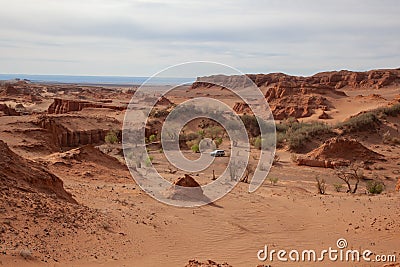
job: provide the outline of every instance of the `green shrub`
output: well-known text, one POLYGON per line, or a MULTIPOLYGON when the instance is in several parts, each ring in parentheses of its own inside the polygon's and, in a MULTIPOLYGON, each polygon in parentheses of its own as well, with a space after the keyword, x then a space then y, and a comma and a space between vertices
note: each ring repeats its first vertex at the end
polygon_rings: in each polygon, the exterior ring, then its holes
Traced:
POLYGON ((195 139, 195 140, 186 141, 187 148, 188 146, 192 151, 197 152, 199 152, 199 147, 200 141, 199 139, 195 139), (198 149, 193 150, 193 146, 195 148, 197 147, 198 149))
POLYGON ((197 133, 199 137, 203 139, 205 136, 205 131, 203 130, 199 130, 197 133))
POLYGON ((220 126, 213 126, 215 127, 211 127, 206 130, 206 136, 214 140, 218 137, 221 137, 224 133, 224 129, 220 126))
POLYGON ((376 126, 380 124, 380 121, 375 111, 371 111, 369 112, 363 113, 356 116, 352 117, 341 123, 337 124, 337 128, 343 129, 344 133, 349 133, 367 130, 372 129, 376 126))
POLYGON ((278 132, 276 132, 276 146, 279 147, 283 147, 283 145, 286 139, 286 133, 278 132))
POLYGON ((320 135, 325 134, 332 132, 332 130, 330 126, 324 123, 318 122, 312 122, 306 123, 288 120, 283 123, 277 125, 277 146, 282 146, 285 139, 290 150, 297 151, 301 149, 307 141, 308 142, 312 138, 320 135))
POLYGON ((271 185, 276 185, 279 179, 280 178, 274 177, 269 177, 269 181, 271 182, 271 185))
POLYGON ((118 142, 118 138, 116 132, 114 131, 110 131, 106 134, 105 138, 105 142, 109 144, 113 144, 118 142))
POLYGON ((149 167, 151 166, 152 162, 154 159, 154 157, 152 156, 148 156, 148 158, 146 158, 145 163, 146 166, 149 167))
POLYGON ((341 192, 341 191, 343 187, 343 185, 339 183, 335 183, 334 186, 334 187, 336 191, 337 192, 341 192))
POLYGON ((253 145, 256 147, 254 148, 261 149, 262 143, 261 137, 259 136, 255 138, 253 142, 253 145))
POLYGON ((400 114, 400 103, 398 104, 396 104, 392 106, 380 109, 377 110, 380 111, 384 114, 388 116, 390 116, 394 117, 400 114))
POLYGON ((286 123, 282 123, 282 122, 278 124, 276 124, 276 129, 277 133, 286 133, 287 129, 288 131, 289 125, 286 123))
POLYGON ((239 117, 242 121, 250 137, 256 137, 260 135, 261 135, 261 131, 264 133, 271 133, 275 132, 276 127, 274 122, 267 122, 261 118, 257 117, 253 115, 243 115, 239 117))
POLYGON ((274 136, 271 134, 264 137, 258 136, 257 137, 253 139, 252 143, 254 146, 256 148, 260 150, 262 150, 260 149, 266 150, 269 148, 273 147, 276 141, 274 136))
POLYGON ((196 153, 199 153, 200 151, 200 149, 199 144, 194 144, 191 146, 191 150, 196 153))
POLYGON ((157 138, 158 137, 154 134, 153 134, 149 136, 149 142, 154 142, 157 138))
POLYGON ((217 148, 220 148, 218 147, 222 144, 223 140, 221 137, 219 137, 215 139, 214 142, 217 148))
POLYGON ((287 138, 288 145, 289 149, 293 151, 297 151, 301 149, 305 143, 309 140, 309 138, 308 136, 297 133, 291 133, 287 138))
POLYGON ((252 137, 259 136, 261 133, 259 125, 257 120, 255 116, 247 115, 243 115, 239 117, 242 121, 250 137, 252 137))
POLYGON ((199 134, 197 133, 192 132, 186 135, 186 140, 195 140, 199 138, 199 134))
POLYGON ((374 180, 372 181, 368 181, 367 184, 367 191, 371 194, 380 194, 382 193, 384 189, 384 185, 383 183, 379 181, 374 180))
POLYGON ((365 112, 359 114, 355 116, 350 118, 343 122, 336 125, 336 129, 337 128, 343 129, 345 133, 349 133, 354 132, 368 130, 375 127, 381 123, 380 118, 383 116, 390 116, 395 117, 400 114, 400 104, 396 104, 389 107, 378 108, 365 112))

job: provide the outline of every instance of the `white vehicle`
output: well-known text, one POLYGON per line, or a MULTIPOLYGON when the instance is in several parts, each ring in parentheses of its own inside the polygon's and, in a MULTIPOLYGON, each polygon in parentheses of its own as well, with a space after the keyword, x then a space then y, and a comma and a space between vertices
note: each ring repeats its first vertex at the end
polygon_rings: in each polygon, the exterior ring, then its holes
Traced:
POLYGON ((217 157, 221 157, 225 156, 225 151, 223 150, 215 150, 209 154, 212 156, 217 157))

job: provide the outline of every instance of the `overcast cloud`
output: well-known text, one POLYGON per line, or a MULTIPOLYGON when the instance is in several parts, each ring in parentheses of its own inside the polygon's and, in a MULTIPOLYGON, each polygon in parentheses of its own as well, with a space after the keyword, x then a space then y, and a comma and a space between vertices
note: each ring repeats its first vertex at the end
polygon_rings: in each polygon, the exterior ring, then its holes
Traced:
POLYGON ((378 68, 400 68, 400 1, 394 0, 368 1, 345 0, 335 1, 313 0, 294 1, 284 0, 235 0, 230 1, 222 0, 205 1, 195 0, 150 1, 138 0, 38 0, 34 1, 12 0, 0 0, 0 73, 103 75, 148 76, 170 65, 193 60, 215 61, 230 65, 248 73, 284 72, 289 74, 308 75, 323 70, 338 70, 342 69, 363 70, 378 68))

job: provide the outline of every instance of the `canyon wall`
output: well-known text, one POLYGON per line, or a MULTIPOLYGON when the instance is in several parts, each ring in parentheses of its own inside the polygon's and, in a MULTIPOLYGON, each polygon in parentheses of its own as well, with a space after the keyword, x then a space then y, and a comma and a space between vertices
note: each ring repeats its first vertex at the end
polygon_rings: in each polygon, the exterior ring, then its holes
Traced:
POLYGON ((125 110, 127 106, 119 105, 114 105, 106 103, 100 103, 88 101, 80 100, 63 99, 59 98, 55 98, 53 102, 49 107, 48 110, 48 114, 62 114, 74 111, 80 111, 85 108, 107 108, 115 110, 125 110))

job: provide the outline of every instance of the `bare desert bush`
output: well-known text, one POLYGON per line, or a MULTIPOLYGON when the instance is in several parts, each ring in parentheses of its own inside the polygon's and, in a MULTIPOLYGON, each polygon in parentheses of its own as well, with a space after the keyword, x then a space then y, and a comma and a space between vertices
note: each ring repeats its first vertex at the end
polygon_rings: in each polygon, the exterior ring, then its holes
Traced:
POLYGON ((400 139, 396 137, 392 137, 389 131, 387 131, 387 132, 383 134, 383 143, 386 144, 399 145, 400 143, 400 139))
POLYGON ((237 181, 239 174, 239 169, 238 162, 233 162, 233 163, 229 165, 228 172, 229 170, 229 176, 232 182, 233 181, 237 181))
POLYGON ((245 183, 249 183, 249 179, 250 175, 254 174, 255 170, 255 167, 253 165, 249 164, 247 164, 244 176, 243 177, 240 181, 245 183))
POLYGON ((108 232, 112 232, 112 225, 108 222, 104 221, 100 223, 100 227, 106 231, 108 232))
POLYGON ((325 180, 323 178, 321 179, 317 176, 316 175, 315 179, 317 183, 316 186, 318 190, 318 193, 324 195, 326 192, 326 186, 327 188, 325 180))
POLYGON ((259 165, 259 170, 262 171, 267 171, 270 169, 266 166, 268 165, 262 164, 259 165))
POLYGON ((32 251, 28 249, 24 249, 19 252, 19 257, 20 255, 23 259, 27 260, 31 260, 32 258, 33 260, 32 251))
POLYGON ((291 153, 290 158, 292 162, 297 163, 299 159, 298 155, 294 153, 291 153))
POLYGON ((357 191, 360 180, 364 177, 363 173, 363 169, 357 164, 352 164, 349 166, 339 166, 335 168, 337 177, 345 182, 347 186, 347 193, 351 193, 355 194, 357 191))
POLYGON ((275 165, 279 163, 280 161, 280 156, 276 154, 275 153, 274 158, 272 164, 273 165, 275 165))

